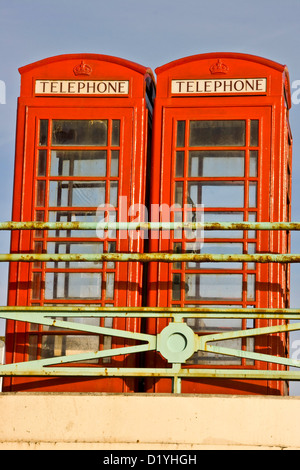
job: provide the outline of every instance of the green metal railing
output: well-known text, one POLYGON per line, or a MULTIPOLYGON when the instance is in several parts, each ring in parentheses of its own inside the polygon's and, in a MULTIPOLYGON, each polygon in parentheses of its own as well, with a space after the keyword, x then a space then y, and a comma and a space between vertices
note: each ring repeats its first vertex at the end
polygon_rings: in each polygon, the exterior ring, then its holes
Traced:
MULTIPOLYGON (((124 307, 59 306, 27 307, 0 307, 0 318, 25 322, 98 335, 103 335, 136 341, 136 345, 56 357, 11 364, 0 365, 0 376, 64 376, 155 377, 169 377, 173 379, 173 392, 180 392, 180 383, 182 378, 216 378, 280 380, 300 380, 300 372, 288 368, 300 368, 300 361, 289 358, 217 346, 220 341, 259 336, 268 334, 283 333, 300 330, 300 322, 243 330, 238 330, 198 336, 185 322, 185 318, 199 318, 291 320, 300 320, 300 309, 222 308, 194 307, 195 308, 124 307), (168 367, 164 368, 134 367, 91 367, 83 366, 61 367, 71 363, 146 352, 158 350, 167 361, 168 367), (251 367, 246 369, 236 368, 190 368, 186 362, 197 351, 217 354, 254 361, 261 361, 285 366, 287 370, 262 370, 251 367), (172 321, 157 335, 122 330, 85 324, 75 322, 79 318, 167 318, 172 321)), ((167 262, 185 261, 204 262, 224 262, 295 263, 300 261, 300 254, 285 254, 267 253, 235 255, 217 255, 193 253, 172 254, 168 253, 139 253, 67 254, 12 253, 0 255, 0 262, 20 261, 24 262, 41 261, 109 261, 124 262, 133 261, 148 262, 152 261, 167 262)), ((54 223, 42 222, 0 222, 0 230, 174 230, 178 229, 199 230, 273 230, 300 231, 300 223, 252 223, 248 222, 230 223, 147 223, 127 223, 109 222, 99 223, 69 222, 54 223)))

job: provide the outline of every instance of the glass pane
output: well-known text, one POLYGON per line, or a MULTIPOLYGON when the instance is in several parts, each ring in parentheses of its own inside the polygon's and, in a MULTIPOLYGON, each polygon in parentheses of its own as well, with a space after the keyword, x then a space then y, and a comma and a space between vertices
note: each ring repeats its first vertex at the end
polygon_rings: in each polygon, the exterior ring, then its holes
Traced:
POLYGON ((183 182, 175 182, 175 204, 177 204, 181 207, 183 207, 183 182))
POLYGON ((49 204, 50 206, 65 207, 69 206, 78 207, 97 207, 102 204, 105 204, 105 197, 106 183, 104 182, 91 183, 87 182, 75 182, 72 181, 68 182, 50 182, 49 204))
POLYGON ((177 151, 176 154, 176 162, 175 177, 183 177, 184 175, 184 152, 182 151, 177 151))
POLYGON ((62 146, 66 145, 71 146, 71 145, 100 146, 107 146, 107 120, 53 120, 52 139, 52 145, 57 145, 62 146))
POLYGON ((110 184, 110 197, 109 202, 111 206, 116 207, 118 206, 118 181, 111 181, 110 184))
POLYGON ((249 176, 252 177, 257 177, 258 175, 257 165, 258 163, 258 151, 254 150, 251 150, 250 153, 250 159, 249 176))
POLYGON ((209 300, 225 300, 229 299, 234 300, 242 300, 242 292, 243 276, 239 274, 191 274, 186 274, 186 299, 209 300))
POLYGON ((188 193, 191 204, 197 205, 202 204, 206 207, 244 207, 244 183, 227 183, 223 182, 217 183, 212 183, 190 182, 188 185, 188 193))
POLYGON ((106 276, 106 299, 114 299, 114 289, 115 273, 107 273, 106 276))
POLYGON ((32 299, 35 300, 40 300, 41 296, 41 289, 42 277, 41 273, 33 273, 32 288, 32 299))
MULTIPOLYGON (((68 242, 47 242, 47 253, 52 254, 59 253, 82 254, 99 254, 103 253, 103 243, 99 242, 99 243, 78 242, 74 243, 68 242)), ((74 262, 69 262, 69 268, 102 268, 102 262, 93 261, 87 262, 78 261, 74 262)), ((65 262, 47 262, 47 268, 53 268, 54 266, 58 268, 65 268, 65 262)))
MULTIPOLYGON (((203 254, 239 254, 243 254, 243 243, 204 243, 199 251, 203 254)), ((242 263, 228 262, 204 262, 202 263, 190 262, 186 264, 188 269, 242 269, 242 263)), ((195 244, 187 243, 186 246, 186 252, 192 252, 195 244)))
MULTIPOLYGON (((196 319, 198 318, 188 318, 186 321, 188 325, 195 331, 201 331, 218 332, 231 330, 233 331, 242 329, 242 319, 230 319, 218 318, 214 319, 206 318, 196 319)), ((243 305, 223 305, 217 304, 211 305, 202 305, 201 303, 200 307, 202 308, 204 307, 224 309, 224 313, 226 310, 226 308, 241 308, 243 305)), ((196 307, 196 305, 186 305, 186 307, 196 307)))
MULTIPOLYGON (((81 211, 82 212, 76 211, 77 212, 69 211, 49 211, 49 222, 89 222, 98 222, 99 218, 94 211, 85 212, 81 211)), ((82 238, 97 238, 97 234, 96 231, 90 230, 73 230, 69 231, 61 230, 48 230, 48 237, 66 237, 66 236, 82 238)))
POLYGON ((257 183, 255 182, 250 182, 249 185, 249 207, 256 207, 257 205, 257 183))
MULTIPOLYGON (((60 356, 77 354, 91 352, 95 352, 99 350, 99 336, 93 335, 43 335, 42 340, 42 348, 41 357, 44 358, 56 357, 60 356)), ((89 360, 87 362, 91 362, 94 360, 89 360)))
MULTIPOLYGON (((256 252, 256 243, 248 243, 248 254, 255 254, 256 252)), ((256 263, 252 262, 248 263, 247 264, 247 268, 250 269, 255 269, 256 267, 256 263)))
POLYGON ((255 287, 256 275, 254 274, 249 274, 247 277, 247 301, 254 301, 255 299, 255 287))
MULTIPOLYGON (((241 358, 237 357, 220 354, 211 353, 202 351, 197 351, 186 363, 191 364, 218 365, 241 365, 241 358)), ((232 349, 241 350, 242 346, 242 341, 239 337, 235 339, 227 340, 211 342, 210 345, 218 347, 222 347, 232 349)))
POLYGON ((189 176, 192 177, 234 177, 244 176, 244 158, 245 152, 241 151, 191 151, 189 154, 189 176))
MULTIPOLYGON (((35 214, 35 221, 42 222, 44 221, 44 211, 36 211, 35 214)), ((43 237, 44 233, 44 231, 42 230, 36 230, 35 233, 35 237, 39 238, 43 237)))
POLYGON ((174 273, 173 275, 172 292, 172 300, 180 300, 181 298, 181 274, 174 273))
POLYGON ((245 121, 231 120, 229 121, 190 121, 190 141, 189 139, 190 146, 245 146, 245 121))
MULTIPOLYGON (((256 212, 249 212, 248 215, 248 221, 251 222, 256 222, 257 220, 257 216, 256 212)), ((248 233, 248 238, 256 238, 256 231, 254 230, 249 230, 248 233)))
POLYGON ((87 176, 106 177, 106 150, 101 150, 99 151, 51 151, 51 176, 87 176))
MULTIPOLYGON (((182 251, 182 244, 181 242, 177 242, 173 244, 173 253, 178 254, 180 254, 182 251)), ((173 265, 173 269, 181 269, 181 262, 174 262, 173 265)))
POLYGON ((119 146, 120 144, 120 120, 113 120, 112 123, 112 130, 111 145, 114 146, 119 146))
POLYGON ((119 151, 117 150, 113 150, 115 151, 111 151, 111 169, 110 173, 111 177, 118 177, 119 175, 119 151))
POLYGON ((46 182, 44 181, 37 181, 37 188, 36 201, 36 205, 37 207, 41 207, 45 206, 45 194, 46 182))
POLYGON ((258 133, 259 125, 258 127, 259 121, 257 120, 251 120, 250 127, 250 146, 258 146, 258 133))
POLYGON ((177 121, 177 147, 184 147, 185 145, 185 121, 177 121))
POLYGON ((41 146, 46 146, 48 141, 48 120, 40 120, 40 126, 39 145, 41 146))
POLYGON ((63 299, 67 299, 71 298, 76 299, 84 298, 87 299, 92 298, 97 299, 101 299, 101 291, 102 273, 89 273, 85 272, 75 273, 50 273, 46 273, 45 292, 45 299, 54 299, 58 298, 63 299))
POLYGON ((47 150, 39 150, 38 155, 38 176, 46 176, 47 162, 47 150))
MULTIPOLYGON (((241 212, 204 212, 204 222, 239 222, 243 221, 244 214, 241 212)), ((243 231, 223 230, 213 230, 209 231, 207 230, 203 232, 205 239, 212 238, 243 238, 243 231)))

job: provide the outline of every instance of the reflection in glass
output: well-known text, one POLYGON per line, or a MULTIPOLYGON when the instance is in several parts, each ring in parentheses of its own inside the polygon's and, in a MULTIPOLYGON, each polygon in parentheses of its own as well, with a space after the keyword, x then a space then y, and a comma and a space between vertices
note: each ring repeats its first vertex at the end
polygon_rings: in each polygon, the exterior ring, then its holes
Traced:
POLYGON ((190 135, 189 144, 194 147, 197 146, 245 146, 245 121, 236 120, 210 121, 190 121, 190 135))

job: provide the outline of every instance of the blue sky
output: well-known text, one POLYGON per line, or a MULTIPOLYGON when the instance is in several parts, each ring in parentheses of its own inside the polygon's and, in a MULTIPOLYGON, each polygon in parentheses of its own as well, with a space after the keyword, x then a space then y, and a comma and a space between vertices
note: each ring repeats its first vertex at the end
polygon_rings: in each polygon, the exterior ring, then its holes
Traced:
MULTIPOLYGON (((153 69, 178 58, 201 53, 223 51, 248 53, 264 57, 288 65, 292 84, 300 78, 300 63, 299 59, 300 45, 300 0, 286 0, 282 2, 271 0, 253 0, 249 2, 238 0, 146 0, 0 0, 0 79, 6 84, 6 104, 0 104, 0 221, 11 220, 11 209, 15 138, 15 116, 20 83, 18 68, 34 61, 60 54, 88 52, 118 56, 137 62, 153 69)), ((300 152, 300 104, 294 104, 290 114, 290 118, 294 141, 293 166, 292 221, 300 221, 300 184, 300 160, 298 156, 300 152)), ((300 267, 292 265, 291 307, 300 307, 300 267)), ((0 263, 0 305, 6 305, 7 265, 0 263)), ((6 253, 9 249, 9 233, 0 233, 0 253, 6 253)), ((292 251, 300 254, 300 233, 293 235, 292 251)), ((291 393, 300 395, 300 389, 292 384, 291 393)), ((298 336, 294 334, 291 345, 297 346, 298 336)), ((0 334, 3 334, 3 325, 0 321, 0 334)))

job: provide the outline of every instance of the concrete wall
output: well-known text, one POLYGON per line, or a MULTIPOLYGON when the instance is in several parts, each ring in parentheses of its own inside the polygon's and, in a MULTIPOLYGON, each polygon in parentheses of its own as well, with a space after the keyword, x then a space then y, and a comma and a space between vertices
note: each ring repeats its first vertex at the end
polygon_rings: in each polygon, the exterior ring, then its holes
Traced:
POLYGON ((1 393, 0 398, 1 423, 0 428, 0 450, 9 449, 103 449, 128 450, 141 449, 152 450, 241 449, 300 449, 300 397, 224 396, 164 395, 137 395, 45 393, 1 393))

